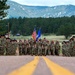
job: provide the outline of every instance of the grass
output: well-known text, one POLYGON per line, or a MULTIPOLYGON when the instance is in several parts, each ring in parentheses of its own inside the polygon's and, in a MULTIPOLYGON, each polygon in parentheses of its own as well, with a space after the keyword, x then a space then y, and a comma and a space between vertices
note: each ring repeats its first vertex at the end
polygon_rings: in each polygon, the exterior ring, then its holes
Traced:
MULTIPOLYGON (((45 38, 49 40, 53 40, 56 41, 56 40, 60 42, 61 42, 66 39, 64 38, 66 37, 62 36, 50 35, 46 36, 42 35, 41 37, 42 39, 45 38)), ((23 39, 29 39, 33 37, 31 36, 12 36, 11 34, 10 38, 13 39, 18 39, 16 40, 23 39)))

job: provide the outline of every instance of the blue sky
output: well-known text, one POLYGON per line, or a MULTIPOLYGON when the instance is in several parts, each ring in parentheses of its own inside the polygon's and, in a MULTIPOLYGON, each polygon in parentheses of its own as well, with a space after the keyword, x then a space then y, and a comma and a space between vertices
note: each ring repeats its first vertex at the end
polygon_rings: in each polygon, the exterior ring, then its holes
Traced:
POLYGON ((75 5, 75 0, 11 0, 17 2, 21 4, 26 5, 39 6, 50 6, 63 5, 69 5, 70 4, 75 5))

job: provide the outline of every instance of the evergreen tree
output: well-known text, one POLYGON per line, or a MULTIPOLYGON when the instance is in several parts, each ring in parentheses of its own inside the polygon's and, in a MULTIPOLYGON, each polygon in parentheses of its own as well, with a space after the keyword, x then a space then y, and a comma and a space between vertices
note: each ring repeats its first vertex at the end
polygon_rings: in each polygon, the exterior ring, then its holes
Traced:
POLYGON ((60 35, 64 35, 66 39, 74 33, 72 33, 73 29, 73 26, 71 24, 67 24, 65 25, 61 25, 59 29, 58 30, 58 34, 60 35))
POLYGON ((9 6, 6 4, 7 0, 0 0, 0 20, 4 18, 4 16, 5 18, 7 14, 6 10, 9 9, 10 6, 9 6))

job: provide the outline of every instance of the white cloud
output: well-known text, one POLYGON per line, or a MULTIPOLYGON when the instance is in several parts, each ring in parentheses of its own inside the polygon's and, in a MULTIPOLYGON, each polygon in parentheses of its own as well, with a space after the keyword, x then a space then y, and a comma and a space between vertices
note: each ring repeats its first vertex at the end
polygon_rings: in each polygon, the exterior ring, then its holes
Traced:
POLYGON ((75 0, 61 0, 63 1, 59 0, 13 0, 11 1, 15 1, 21 4, 28 5, 33 5, 38 6, 36 5, 45 6, 49 6, 62 5, 66 5, 71 4, 75 5, 75 0))

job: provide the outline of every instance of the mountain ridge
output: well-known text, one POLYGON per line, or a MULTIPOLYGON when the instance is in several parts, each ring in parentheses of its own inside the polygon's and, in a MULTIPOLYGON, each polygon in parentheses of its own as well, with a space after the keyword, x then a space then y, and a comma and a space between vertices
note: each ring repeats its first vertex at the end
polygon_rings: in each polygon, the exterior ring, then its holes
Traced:
POLYGON ((75 15, 75 6, 73 5, 65 5, 51 6, 32 6, 22 5, 13 1, 8 1, 7 3, 10 7, 10 9, 8 9, 8 13, 7 18, 15 17, 13 18, 24 17, 32 18, 36 17, 34 18, 41 17, 47 18, 50 17, 61 17, 66 16, 71 17, 69 16, 75 15))

